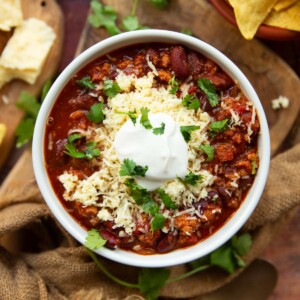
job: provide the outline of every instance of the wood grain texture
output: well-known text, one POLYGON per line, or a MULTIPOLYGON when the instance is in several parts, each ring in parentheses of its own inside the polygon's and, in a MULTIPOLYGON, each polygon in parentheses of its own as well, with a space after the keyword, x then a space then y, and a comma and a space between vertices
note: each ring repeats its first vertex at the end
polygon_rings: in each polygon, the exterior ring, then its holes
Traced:
MULTIPOLYGON (((4 140, 0 148, 0 168, 1 168, 12 148, 15 140, 15 130, 23 116, 23 112, 16 108, 15 104, 21 91, 26 91, 33 95, 38 95, 44 83, 48 78, 52 78, 55 74, 61 55, 63 36, 63 16, 61 11, 55 0, 46 0, 42 1, 36 0, 22 0, 22 8, 25 19, 32 17, 40 19, 46 22, 50 26, 51 26, 56 34, 56 39, 44 64, 41 74, 34 85, 30 85, 20 80, 14 80, 3 87, 0 92, 0 123, 6 124, 7 128, 7 132, 4 140), (2 100, 4 94, 10 102, 6 105, 2 100)), ((10 34, 0 32, 0 50, 4 46, 10 35, 10 34)))
MULTIPOLYGON (((189 1, 179 0, 172 0, 167 12, 155 8, 145 1, 140 2, 137 13, 143 25, 148 26, 152 28, 174 30, 180 32, 182 28, 189 28, 195 36, 217 48, 227 56, 242 70, 254 87, 261 101, 265 111, 270 129, 271 141, 271 152, 272 156, 277 153, 292 127, 298 115, 300 108, 300 80, 293 70, 277 55, 256 40, 248 41, 244 40, 237 30, 220 17, 217 13, 206 1, 200 0, 193 0, 189 1), (286 96, 291 101, 288 109, 278 111, 274 111, 271 106, 271 100, 276 98, 281 95, 286 96)), ((96 29, 92 28, 87 24, 81 39, 77 53, 81 52, 92 45, 101 40, 108 37, 107 33, 102 29, 96 29)), ((102 2, 116 8, 119 14, 120 18, 130 14, 131 5, 132 1, 124 0, 104 0, 102 2)))

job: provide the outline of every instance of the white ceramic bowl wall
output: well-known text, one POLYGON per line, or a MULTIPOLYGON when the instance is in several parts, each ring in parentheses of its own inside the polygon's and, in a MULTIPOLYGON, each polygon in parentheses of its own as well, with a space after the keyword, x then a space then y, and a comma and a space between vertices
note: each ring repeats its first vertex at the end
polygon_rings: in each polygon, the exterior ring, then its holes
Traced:
POLYGON ((87 235, 86 231, 68 214, 55 194, 49 181, 45 167, 44 148, 44 137, 47 119, 50 113, 56 99, 66 84, 75 73, 88 63, 101 56, 117 49, 134 44, 155 42, 166 43, 181 44, 200 53, 214 61, 235 80, 239 82, 240 87, 244 93, 254 104, 258 112, 261 128, 261 133, 259 139, 259 147, 260 165, 254 182, 247 196, 235 214, 216 232, 211 236, 203 241, 193 246, 183 249, 164 254, 145 256, 125 251, 119 249, 111 250, 104 247, 95 252, 109 259, 125 264, 142 267, 158 267, 169 266, 183 263, 194 260, 207 254, 219 247, 232 237, 243 225, 247 220, 255 208, 260 198, 264 188, 267 177, 269 165, 270 149, 269 131, 266 118, 260 101, 255 91, 247 79, 234 63, 216 49, 200 40, 190 36, 174 32, 162 30, 141 30, 121 34, 109 38, 94 45, 75 58, 59 76, 54 83, 43 103, 36 122, 33 140, 33 162, 35 175, 38 185, 43 196, 49 207, 54 215, 62 225, 73 237, 83 244, 87 235))

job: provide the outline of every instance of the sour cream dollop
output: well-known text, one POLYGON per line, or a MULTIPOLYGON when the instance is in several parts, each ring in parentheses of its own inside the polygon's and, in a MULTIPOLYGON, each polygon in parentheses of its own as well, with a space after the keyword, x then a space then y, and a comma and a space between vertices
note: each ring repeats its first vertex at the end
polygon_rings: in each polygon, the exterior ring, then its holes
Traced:
POLYGON ((180 126, 174 121, 172 117, 164 113, 158 113, 156 114, 149 114, 149 119, 153 128, 161 127, 161 123, 165 123, 165 128, 163 134, 159 135, 155 135, 152 129, 146 129, 140 122, 140 116, 137 120, 135 126, 130 119, 122 126, 116 135, 114 145, 116 151, 119 159, 122 163, 126 158, 133 160, 136 164, 144 167, 148 165, 148 169, 144 177, 135 177, 138 184, 150 191, 152 191, 162 186, 167 181, 179 177, 183 177, 187 174, 188 162, 188 147, 180 131, 180 126))

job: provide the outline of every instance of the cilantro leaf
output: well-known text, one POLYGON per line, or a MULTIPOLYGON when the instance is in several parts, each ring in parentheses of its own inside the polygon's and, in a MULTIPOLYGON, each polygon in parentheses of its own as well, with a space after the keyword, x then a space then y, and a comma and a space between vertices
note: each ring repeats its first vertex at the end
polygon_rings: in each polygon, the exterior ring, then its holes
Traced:
POLYGON ((92 105, 88 114, 87 113, 87 118, 91 121, 97 124, 98 123, 102 122, 105 118, 105 116, 103 112, 104 105, 101 101, 101 103, 97 103, 92 105))
POLYGON ((23 90, 20 94, 18 101, 16 102, 16 106, 20 109, 27 113, 27 115, 28 115, 34 118, 34 122, 38 114, 41 105, 34 96, 30 95, 28 92, 24 91, 23 90))
POLYGON ((246 233, 244 234, 239 236, 235 236, 231 239, 232 245, 235 250, 238 254, 239 255, 243 256, 247 254, 249 251, 252 245, 252 240, 250 234, 246 233))
POLYGON ((17 139, 16 143, 16 147, 19 148, 25 144, 30 140, 32 139, 33 135, 35 121, 33 118, 29 117, 25 118, 19 123, 19 124, 16 129, 16 135, 17 139))
POLYGON ((215 150, 213 146, 208 144, 204 144, 206 145, 200 145, 199 148, 200 149, 207 155, 207 157, 206 161, 212 161, 214 157, 214 152, 215 150))
POLYGON ((170 94, 176 94, 179 89, 179 85, 178 80, 177 82, 174 75, 169 81, 168 84, 170 85, 171 89, 169 91, 170 94))
POLYGON ((143 166, 138 165, 132 160, 128 159, 124 159, 123 163, 121 166, 120 173, 119 171, 120 176, 138 176, 145 177, 145 175, 148 169, 148 166, 143 167, 143 166))
POLYGON ((163 9, 167 7, 169 3, 169 0, 148 0, 148 2, 160 9, 163 9))
POLYGON ((209 126, 210 131, 214 133, 217 133, 222 132, 228 129, 228 119, 224 119, 224 120, 212 122, 209 126))
POLYGON ((145 212, 151 214, 153 216, 154 216, 158 213, 159 207, 157 203, 153 200, 146 202, 142 205, 142 207, 144 211, 145 212))
POLYGON ((194 109, 196 110, 200 108, 200 104, 199 100, 193 95, 189 94, 185 96, 182 101, 182 105, 188 108, 189 109, 194 109))
POLYGON ((88 142, 85 146, 87 148, 84 151, 85 154, 87 159, 93 159, 91 158, 96 157, 100 155, 100 151, 97 147, 96 149, 96 143, 93 141, 88 142))
POLYGON ((171 197, 162 189, 158 189, 157 191, 159 195, 159 196, 162 200, 162 201, 167 208, 172 209, 177 209, 177 207, 178 207, 174 201, 172 201, 171 197))
POLYGON ((135 201, 138 205, 142 205, 144 203, 151 201, 153 201, 150 195, 150 192, 146 189, 136 183, 133 178, 128 178, 127 180, 126 178, 125 184, 129 189, 130 195, 135 201))
POLYGON ((88 17, 88 21, 90 25, 97 28, 102 27, 103 27, 107 30, 110 35, 115 35, 121 33, 119 29, 116 24, 117 14, 115 10, 111 7, 106 5, 102 5, 98 0, 92 0, 90 4, 91 8, 91 12, 89 16, 88 17))
POLYGON ((73 134, 72 134, 68 136, 68 142, 70 143, 74 142, 74 141, 82 138, 83 137, 79 134, 75 134, 77 133, 73 134))
POLYGON ((139 288, 141 292, 147 299, 148 300, 156 300, 159 295, 160 290, 166 283, 168 279, 171 271, 165 268, 143 268, 139 273, 138 280, 139 288))
POLYGON ((41 97, 40 95, 41 102, 43 102, 46 96, 52 85, 52 80, 50 79, 48 79, 44 84, 42 88, 41 97))
POLYGON ((218 266, 222 268, 231 274, 234 273, 235 269, 235 264, 233 252, 232 248, 227 244, 225 244, 210 254, 210 261, 211 265, 218 266))
POLYGON ((193 185, 191 186, 196 186, 198 181, 201 181, 202 180, 202 176, 200 175, 195 174, 191 172, 188 175, 187 174, 183 180, 181 179, 183 182, 183 183, 193 185))
POLYGON ((162 214, 156 213, 152 221, 151 222, 151 229, 153 233, 155 230, 162 229, 164 226, 165 222, 165 218, 162 214))
POLYGON ((144 107, 142 107, 140 111, 141 111, 142 115, 140 120, 140 124, 141 124, 147 129, 152 129, 152 126, 149 119, 148 114, 151 111, 148 108, 144 107))
POLYGON ((86 156, 84 152, 80 151, 78 151, 76 147, 73 142, 69 142, 63 146, 65 147, 66 151, 64 151, 64 153, 74 158, 85 158, 86 156))
POLYGON ((214 86, 211 81, 205 78, 200 78, 197 82, 198 86, 206 95, 208 99, 211 106, 214 107, 219 104, 219 97, 214 86))
POLYGON ((158 135, 162 135, 164 133, 165 127, 165 123, 161 123, 161 127, 153 128, 153 134, 158 135))
POLYGON ((138 116, 137 117, 137 113, 136 110, 127 112, 116 111, 117 114, 124 114, 129 116, 134 125, 136 124, 136 120, 138 116))
POLYGON ((189 142, 191 139, 191 132, 196 130, 200 129, 200 126, 196 126, 193 125, 189 126, 182 126, 181 125, 180 130, 186 142, 189 142))
POLYGON ((187 28, 185 28, 181 30, 181 33, 192 36, 193 34, 191 30, 187 28))
POLYGON ((140 29, 139 21, 138 20, 137 16, 129 15, 131 16, 124 17, 122 21, 122 26, 124 30, 128 31, 132 31, 140 29))
POLYGON ((88 234, 88 235, 85 240, 85 246, 90 249, 93 250, 98 249, 104 246, 106 242, 106 240, 102 238, 98 230, 94 229, 92 229, 87 232, 88 234))
POLYGON ((86 76, 79 80, 75 80, 77 81, 75 83, 79 86, 83 88, 92 89, 96 88, 95 87, 95 85, 91 79, 91 77, 90 76, 86 76))
POLYGON ((257 165, 256 162, 256 157, 251 163, 252 169, 251 174, 254 175, 256 174, 257 165))
POLYGON ((104 83, 104 89, 105 95, 111 98, 115 97, 117 94, 121 92, 121 88, 119 87, 118 83, 111 80, 105 80, 104 83))

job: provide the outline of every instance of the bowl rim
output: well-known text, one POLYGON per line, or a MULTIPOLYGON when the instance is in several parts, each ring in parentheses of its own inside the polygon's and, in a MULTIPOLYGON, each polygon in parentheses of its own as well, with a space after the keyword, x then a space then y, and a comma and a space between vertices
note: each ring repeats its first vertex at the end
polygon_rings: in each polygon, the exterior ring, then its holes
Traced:
MULTIPOLYGON (((264 24, 261 24, 256 32, 255 37, 266 39, 268 40, 283 41, 295 40, 300 39, 300 32, 287 29, 268 25, 264 24)), ((226 0, 210 0, 212 5, 219 13, 221 15, 229 22, 233 25, 238 28, 233 9, 226 0)))
POLYGON ((171 31, 147 29, 143 30, 123 33, 106 39, 92 46, 79 55, 66 67, 53 84, 44 100, 37 118, 34 133, 32 147, 32 158, 35 177, 40 190, 48 206, 55 217, 64 228, 78 241, 83 245, 87 235, 86 231, 81 227, 65 209, 53 190, 46 171, 44 153, 44 136, 46 125, 46 121, 57 97, 71 77, 90 62, 99 57, 114 50, 130 45, 157 42, 177 44, 181 44, 200 53, 213 60, 232 78, 238 82, 246 97, 254 103, 260 119, 261 133, 259 140, 259 148, 260 164, 253 184, 242 204, 226 223, 212 235, 196 245, 163 254, 142 255, 119 249, 112 250, 104 247, 93 251, 104 257, 123 264, 141 267, 164 267, 177 265, 191 261, 210 253, 228 241, 245 223, 255 208, 263 191, 267 178, 270 159, 270 139, 267 121, 260 101, 250 82, 234 63, 217 49, 198 39, 181 33, 171 31))

